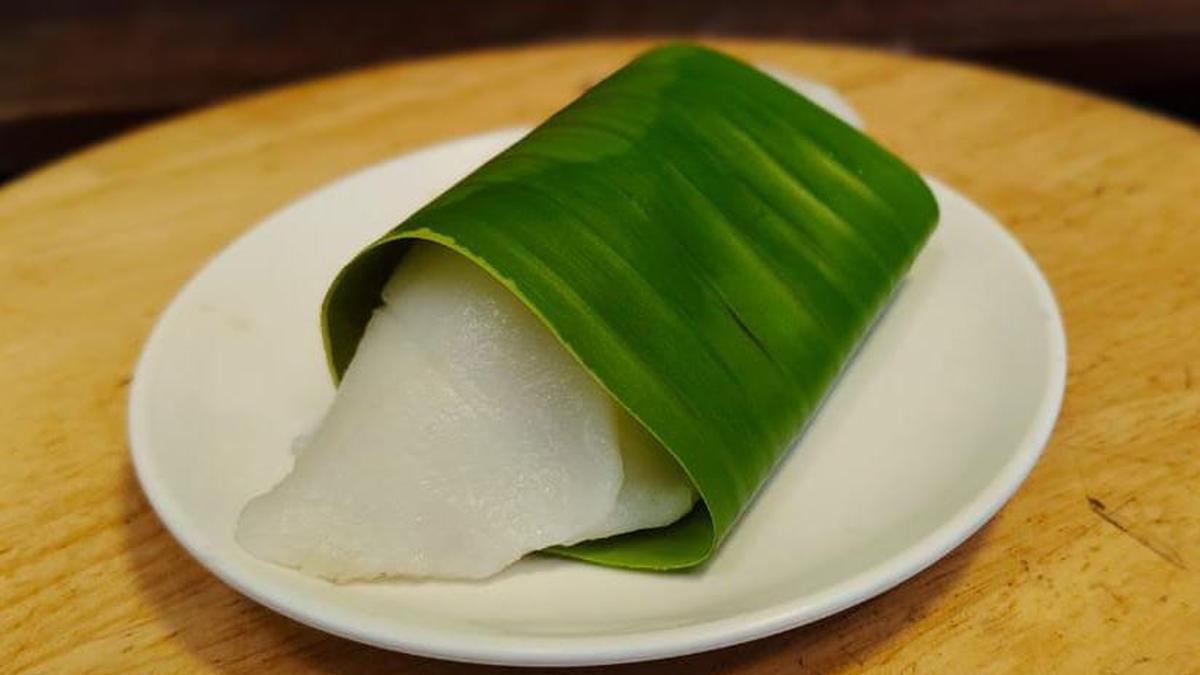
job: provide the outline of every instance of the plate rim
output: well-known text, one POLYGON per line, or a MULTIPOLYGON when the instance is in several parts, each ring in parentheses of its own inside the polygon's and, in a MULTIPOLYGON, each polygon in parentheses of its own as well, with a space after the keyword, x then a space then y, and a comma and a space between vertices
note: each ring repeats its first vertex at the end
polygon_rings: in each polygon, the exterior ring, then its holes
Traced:
POLYGON ((134 472, 141 488, 161 523, 189 554, 224 583, 275 612, 328 633, 384 649, 420 656, 477 664, 546 667, 614 664, 668 658, 726 647, 769 636, 823 619, 890 590, 937 562, 981 529, 1017 491, 1037 462, 1051 438, 1065 395, 1068 356, 1066 331, 1059 305, 1043 272, 1013 233, 981 205, 934 177, 922 174, 933 190, 952 194, 985 216, 992 233, 1019 262, 1020 270, 1030 281, 1047 318, 1047 344, 1050 361, 1042 391, 1043 398, 1023 437, 994 478, 950 518, 893 556, 820 592, 755 610, 700 623, 616 636, 550 636, 534 639, 524 636, 473 635, 465 641, 460 633, 410 626, 403 635, 383 634, 378 629, 337 620, 337 610, 318 613, 258 587, 234 565, 225 565, 185 524, 185 518, 153 479, 144 404, 146 375, 155 365, 166 325, 179 310, 181 300, 229 250, 261 230, 266 223, 319 194, 333 190, 400 159, 457 144, 528 131, 527 125, 487 130, 436 141, 380 160, 313 188, 266 215, 215 253, 178 289, 145 338, 135 366, 127 400, 127 433, 134 472))

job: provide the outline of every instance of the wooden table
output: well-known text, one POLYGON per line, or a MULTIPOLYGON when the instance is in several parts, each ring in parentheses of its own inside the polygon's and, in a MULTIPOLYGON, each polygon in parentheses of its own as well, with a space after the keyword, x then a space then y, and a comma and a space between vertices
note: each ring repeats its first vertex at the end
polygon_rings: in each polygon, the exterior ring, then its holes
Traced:
MULTIPOLYGON (((972 67, 857 50, 781 43, 719 42, 725 50, 824 79, 842 89, 867 118, 874 134, 921 169, 944 178, 983 204, 1009 225, 1046 271, 1061 302, 1070 340, 1070 375, 1064 411, 1046 454, 1023 488, 994 521, 947 558, 890 593, 822 622, 754 643, 671 662, 622 667, 632 672, 994 672, 1200 673, 1200 135, 1192 129, 1095 97, 972 67)), ((155 317, 197 266, 269 212, 337 176, 422 144, 495 127, 537 121, 648 44, 620 41, 551 45, 402 63, 277 90, 171 120, 74 156, 0 190, 0 670, 60 672, 208 671, 467 672, 469 667, 387 653, 322 634, 261 608, 217 581, 178 547, 152 514, 131 472, 125 439, 124 404, 132 365, 155 317)))

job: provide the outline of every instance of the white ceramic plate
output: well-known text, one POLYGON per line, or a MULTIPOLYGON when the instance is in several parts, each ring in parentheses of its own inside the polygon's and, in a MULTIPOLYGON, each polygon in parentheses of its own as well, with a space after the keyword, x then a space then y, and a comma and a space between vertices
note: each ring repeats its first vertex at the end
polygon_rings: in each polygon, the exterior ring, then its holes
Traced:
POLYGON ((524 133, 516 128, 473 136, 408 154, 337 181, 281 210, 231 245, 187 284, 155 326, 136 371, 130 399, 129 437, 138 478, 165 525, 200 562, 236 589, 283 614, 338 635, 395 650, 464 661, 530 665, 611 663, 672 656, 725 646, 782 631, 832 614, 894 586, 940 558, 986 522, 1027 476, 1051 431, 1063 393, 1066 362, 1063 328, 1049 287, 1030 258, 994 219, 964 198, 933 180, 943 219, 899 294, 802 439, 708 567, 690 574, 627 572, 556 559, 530 558, 486 582, 405 582, 334 585, 250 557, 232 539, 236 517, 247 500, 277 482, 290 468, 292 439, 311 428, 333 396, 318 332, 319 301, 336 271, 361 247, 524 133))

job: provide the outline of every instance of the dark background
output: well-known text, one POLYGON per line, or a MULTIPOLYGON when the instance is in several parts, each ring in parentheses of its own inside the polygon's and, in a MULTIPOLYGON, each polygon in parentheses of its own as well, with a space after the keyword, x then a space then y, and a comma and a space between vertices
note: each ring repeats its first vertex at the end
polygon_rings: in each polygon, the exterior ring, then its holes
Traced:
POLYGON ((1062 81, 1126 99, 1193 122, 1200 118, 1200 0, 1031 0, 1007 2, 979 0, 801 0, 783 1, 649 0, 432 0, 427 2, 306 0, 267 2, 255 0, 0 0, 0 182, 68 151, 143 122, 255 88, 393 58, 532 41, 606 35, 718 35, 847 41, 977 61, 1062 81))

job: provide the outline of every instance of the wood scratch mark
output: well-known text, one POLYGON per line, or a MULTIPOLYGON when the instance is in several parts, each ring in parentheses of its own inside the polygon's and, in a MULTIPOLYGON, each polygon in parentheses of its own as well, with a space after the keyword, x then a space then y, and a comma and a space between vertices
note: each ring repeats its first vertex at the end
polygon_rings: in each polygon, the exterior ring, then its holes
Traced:
POLYGON ((1184 390, 1191 390, 1192 386, 1192 372, 1190 366, 1185 365, 1184 370, 1184 390))
POLYGON ((1106 584, 1101 583, 1096 586, 1103 591, 1119 605, 1123 609, 1128 610, 1128 604, 1125 598, 1118 593, 1112 588, 1106 584))
POLYGON ((1125 673, 1134 669, 1141 665, 1144 665, 1152 662, 1151 658, 1147 656, 1141 656, 1132 662, 1126 667, 1121 670, 1120 673, 1125 673))
POLYGON ((1087 494, 1087 501, 1090 508, 1097 516, 1137 542, 1163 560, 1180 569, 1184 570, 1188 569, 1181 557, 1168 545, 1152 535, 1141 531, 1136 524, 1120 516, 1116 510, 1110 511, 1102 501, 1087 494))
POLYGON ((865 666, 865 662, 859 655, 859 651, 847 644, 843 643, 838 645, 838 650, 843 655, 847 657, 860 667, 865 666))

